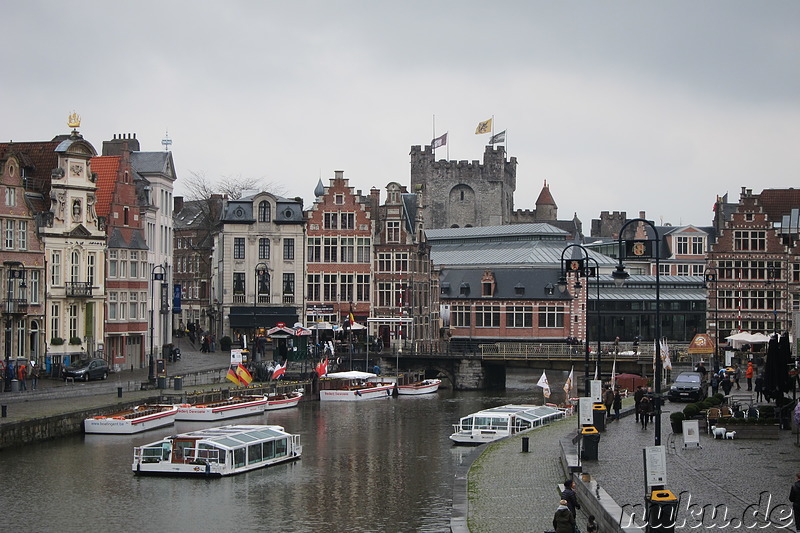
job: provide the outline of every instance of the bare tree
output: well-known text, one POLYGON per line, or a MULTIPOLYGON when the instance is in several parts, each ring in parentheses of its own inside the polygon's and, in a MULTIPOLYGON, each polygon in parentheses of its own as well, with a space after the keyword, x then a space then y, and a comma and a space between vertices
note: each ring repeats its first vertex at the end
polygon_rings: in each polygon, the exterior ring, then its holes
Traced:
POLYGON ((228 176, 222 177, 218 183, 212 183, 203 172, 191 172, 192 177, 186 185, 189 193, 187 196, 187 200, 205 200, 211 198, 213 194, 221 194, 225 198, 233 200, 240 199, 245 191, 265 191, 275 195, 284 195, 286 190, 285 186, 272 182, 266 182, 261 178, 247 178, 240 176, 232 177, 228 176))

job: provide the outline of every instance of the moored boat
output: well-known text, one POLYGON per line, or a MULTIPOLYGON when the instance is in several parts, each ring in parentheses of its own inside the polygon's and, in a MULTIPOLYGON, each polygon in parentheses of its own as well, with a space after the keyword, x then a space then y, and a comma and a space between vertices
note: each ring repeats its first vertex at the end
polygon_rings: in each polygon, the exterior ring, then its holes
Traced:
POLYGON ((238 396, 229 398, 225 400, 196 405, 184 404, 179 405, 176 417, 176 420, 183 421, 209 421, 222 420, 237 417, 263 413, 266 408, 268 401, 267 397, 262 395, 256 395, 252 396, 238 396))
POLYGON ((198 430, 167 437, 146 445, 134 448, 132 469, 135 474, 203 476, 226 476, 301 458, 302 450, 298 435, 287 433, 282 426, 266 425, 229 425, 198 430))
POLYGON ((267 405, 265 410, 274 410, 288 408, 297 406, 303 396, 303 392, 299 390, 283 394, 273 394, 267 396, 267 405))
POLYGON ((96 416, 84 420, 85 434, 133 434, 148 430, 173 424, 176 418, 178 407, 174 405, 144 404, 126 410, 103 416, 96 416))
POLYGON ((320 401, 359 401, 391 397, 396 385, 394 382, 376 382, 377 375, 372 373, 353 371, 330 373, 325 376, 332 379, 321 382, 320 401))
POLYGON ((404 385, 397 385, 397 390, 399 395, 420 395, 432 393, 437 391, 441 383, 441 379, 427 379, 413 383, 404 385))
POLYGON ((565 409, 550 406, 520 405, 509 404, 480 411, 461 418, 458 423, 454 425, 454 432, 449 438, 457 444, 468 445, 478 445, 490 442, 544 425, 553 420, 563 418, 566 413, 565 409))

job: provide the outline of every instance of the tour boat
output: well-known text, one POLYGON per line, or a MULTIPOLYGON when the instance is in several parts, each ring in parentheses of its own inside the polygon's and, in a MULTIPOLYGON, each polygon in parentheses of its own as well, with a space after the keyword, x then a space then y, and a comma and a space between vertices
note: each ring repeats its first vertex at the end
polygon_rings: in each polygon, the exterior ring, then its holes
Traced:
POLYGON ((321 380, 320 401, 359 401, 391 397, 396 385, 394 382, 378 382, 373 380, 378 376, 373 373, 354 371, 330 373, 325 376, 333 381, 321 380))
POLYGON ((144 404, 129 409, 104 416, 96 416, 84 420, 85 434, 133 434, 148 430, 173 424, 176 418, 178 407, 174 405, 144 404))
POLYGON ((140 475, 228 476, 300 458, 302 451, 298 435, 285 432, 283 427, 274 425, 229 425, 198 430, 167 437, 149 444, 134 448, 132 468, 133 472, 140 475))
POLYGON ((267 405, 265 410, 274 410, 288 408, 297 406, 303 396, 303 392, 299 390, 283 394, 273 394, 267 396, 267 405))
POLYGON ((454 432, 449 438, 457 444, 470 445, 478 445, 490 442, 544 425, 553 420, 563 418, 566 414, 565 410, 557 407, 529 405, 518 405, 510 404, 476 412, 460 419, 458 423, 454 425, 454 432))
POLYGON ((267 406, 268 400, 266 396, 260 395, 255 395, 251 396, 238 396, 229 398, 225 400, 194 405, 186 404, 179 405, 176 417, 176 420, 183 421, 213 421, 263 413, 267 406))
POLYGON ((397 390, 399 395, 420 395, 432 393, 437 391, 441 383, 441 379, 424 379, 426 380, 404 385, 397 385, 397 390))

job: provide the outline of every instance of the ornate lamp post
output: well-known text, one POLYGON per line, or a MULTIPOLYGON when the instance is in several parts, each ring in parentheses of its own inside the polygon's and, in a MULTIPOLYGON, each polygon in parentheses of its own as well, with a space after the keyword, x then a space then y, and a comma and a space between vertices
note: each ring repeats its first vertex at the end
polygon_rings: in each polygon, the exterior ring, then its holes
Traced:
MULTIPOLYGON (((625 243, 629 244, 633 255, 645 259, 652 256, 646 244, 654 241, 654 248, 656 275, 655 341, 658 342, 661 338, 660 289, 660 238, 655 227, 652 222, 641 218, 628 220, 620 229, 618 238, 619 248, 619 263, 612 275, 617 286, 622 286, 629 275, 624 266, 623 259, 626 255, 625 243), (628 225, 641 222, 649 225, 653 231, 654 239, 636 239, 629 241, 623 241, 624 231, 628 225)), ((655 446, 661 446, 661 391, 662 365, 661 361, 656 361, 654 376, 655 387, 654 396, 655 421, 654 425, 655 437, 655 446)))
MULTIPOLYGON (((576 277, 574 288, 581 288, 579 277, 585 273, 585 262, 589 257, 588 251, 582 246, 578 244, 570 244, 562 250, 560 262, 561 264, 561 276, 558 282, 558 289, 562 294, 566 292, 567 288, 567 272, 571 272, 575 273, 576 277), (565 265, 565 253, 571 248, 577 248, 582 251, 583 257, 576 259, 569 259, 565 265)), ((589 367, 590 353, 588 335, 588 321, 586 324, 585 342, 584 373, 584 392, 588 397, 590 388, 589 377, 589 367)))
POLYGON ((717 283, 717 271, 715 267, 707 267, 704 272, 704 287, 708 290, 709 285, 713 285, 714 301, 714 310, 713 314, 715 335, 714 340, 714 346, 713 369, 715 373, 719 372, 719 362, 718 358, 719 354, 719 337, 718 314, 718 309, 719 303, 717 283))
POLYGON ((149 365, 148 378, 150 382, 155 381, 155 367, 154 344, 154 289, 156 281, 160 281, 162 294, 161 301, 161 313, 165 311, 164 307, 165 303, 163 293, 165 289, 165 281, 166 269, 164 265, 154 265, 151 271, 150 325, 150 344, 149 365))

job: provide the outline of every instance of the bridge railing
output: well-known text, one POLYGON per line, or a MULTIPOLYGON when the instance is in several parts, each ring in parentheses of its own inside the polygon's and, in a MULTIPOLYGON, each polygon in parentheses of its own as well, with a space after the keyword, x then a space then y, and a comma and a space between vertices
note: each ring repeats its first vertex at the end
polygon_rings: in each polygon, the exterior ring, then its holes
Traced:
MULTIPOLYGON (((554 359, 583 361, 585 357, 585 346, 553 343, 527 343, 497 342, 499 343, 479 344, 480 356, 484 359, 492 359, 539 360, 554 359)), ((604 350, 601 354, 604 359, 613 358, 619 360, 652 360, 654 347, 642 345, 636 350, 621 346, 619 351, 611 350, 604 350)), ((688 346, 687 344, 670 345, 670 356, 673 362, 679 362, 685 359, 688 346)), ((596 357, 596 348, 590 347, 590 354, 592 358, 596 357)))

